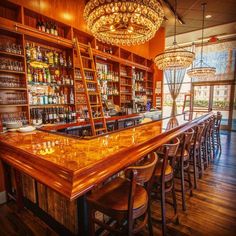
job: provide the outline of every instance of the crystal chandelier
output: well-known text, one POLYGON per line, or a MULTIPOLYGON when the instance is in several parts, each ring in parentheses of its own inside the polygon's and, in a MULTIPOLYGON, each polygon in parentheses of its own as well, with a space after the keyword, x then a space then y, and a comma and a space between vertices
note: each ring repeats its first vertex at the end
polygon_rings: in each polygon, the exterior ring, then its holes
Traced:
POLYGON ((205 11, 206 3, 202 3, 203 14, 202 27, 202 34, 201 51, 201 57, 200 62, 197 63, 194 68, 191 69, 187 71, 188 76, 189 76, 192 78, 199 79, 201 80, 206 79, 215 75, 216 71, 216 68, 208 66, 207 64, 203 62, 203 47, 204 29, 205 15, 205 11))
POLYGON ((192 63, 194 59, 195 55, 193 52, 189 51, 179 47, 176 41, 176 20, 177 16, 176 12, 177 6, 177 1, 175 1, 175 20, 174 35, 174 39, 173 46, 165 51, 166 52, 157 55, 154 61, 158 68, 158 69, 163 70, 181 69, 185 69, 189 67, 192 63))
POLYGON ((109 44, 122 45, 135 45, 144 43, 154 37, 155 33, 159 28, 163 20, 164 14, 161 4, 158 0, 123 0, 119 1, 115 0, 91 0, 85 5, 84 16, 85 20, 89 29, 96 38, 101 41, 109 44))

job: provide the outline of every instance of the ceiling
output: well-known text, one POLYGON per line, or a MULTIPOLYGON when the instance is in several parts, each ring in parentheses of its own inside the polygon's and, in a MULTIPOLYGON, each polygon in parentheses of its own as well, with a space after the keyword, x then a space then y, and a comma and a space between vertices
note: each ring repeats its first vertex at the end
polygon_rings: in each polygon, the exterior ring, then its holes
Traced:
MULTIPOLYGON (((235 26, 236 24, 236 0, 177 0, 177 14, 179 18, 183 21, 183 25, 177 20, 177 34, 181 34, 201 29, 202 25, 202 9, 201 4, 205 2, 207 3, 206 8, 205 15, 212 15, 212 17, 208 19, 205 19, 205 28, 235 22, 235 26)), ((172 8, 175 9, 175 0, 162 0, 163 7, 165 12, 165 17, 168 19, 163 22, 163 25, 166 29, 166 37, 174 36, 174 29, 175 17, 173 11, 169 10, 172 8)), ((235 33, 236 31, 236 26, 235 27, 235 33)), ((201 35, 198 36, 201 37, 201 35)))

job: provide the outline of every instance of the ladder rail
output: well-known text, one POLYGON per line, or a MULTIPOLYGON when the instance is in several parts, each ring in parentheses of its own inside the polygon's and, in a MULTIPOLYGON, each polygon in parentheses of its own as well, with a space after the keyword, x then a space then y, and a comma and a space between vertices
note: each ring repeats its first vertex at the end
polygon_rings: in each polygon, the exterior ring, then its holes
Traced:
POLYGON ((74 41, 77 52, 78 58, 79 59, 80 71, 84 88, 85 95, 88 109, 89 117, 89 119, 91 127, 92 134, 93 136, 97 135, 98 132, 102 131, 107 132, 107 128, 106 121, 104 115, 101 97, 100 88, 98 82, 96 70, 96 68, 93 55, 92 50, 90 43, 87 45, 82 44, 82 49, 86 51, 89 55, 89 57, 87 57, 91 62, 91 67, 93 68, 84 68, 83 63, 83 59, 81 58, 85 58, 85 57, 81 55, 81 48, 77 38, 75 38, 74 41), (91 105, 90 99, 91 97, 89 96, 96 96, 96 112, 98 113, 99 107, 100 109, 100 118, 102 121, 102 128, 100 128, 96 129, 96 125, 94 120, 97 120, 97 117, 93 117, 93 112, 92 107, 94 107, 95 106, 91 105), (91 81, 87 80, 86 76, 85 71, 92 71, 93 75, 93 83, 95 86, 95 90, 96 90, 93 95, 93 93, 89 93, 87 84, 91 83, 91 81))

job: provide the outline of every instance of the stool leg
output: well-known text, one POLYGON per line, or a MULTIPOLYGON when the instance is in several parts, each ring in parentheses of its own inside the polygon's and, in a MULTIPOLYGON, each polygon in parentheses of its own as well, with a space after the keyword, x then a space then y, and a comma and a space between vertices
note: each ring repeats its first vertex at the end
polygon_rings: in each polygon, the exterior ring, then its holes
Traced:
POLYGON ((188 167, 187 170, 188 179, 190 192, 190 196, 193 196, 192 185, 190 171, 190 167, 188 167))
POLYGON ((184 180, 184 169, 183 162, 181 159, 181 166, 180 170, 181 178, 181 186, 182 202, 182 207, 183 211, 186 211, 185 196, 185 188, 184 183, 185 185, 184 180))
POLYGON ((149 195, 148 208, 148 221, 149 235, 152 236, 153 236, 153 229, 152 225, 151 210, 151 205, 150 207, 151 204, 150 199, 151 199, 149 195))
POLYGON ((94 236, 95 234, 95 224, 93 219, 95 218, 95 212, 92 208, 91 210, 91 206, 88 206, 88 210, 89 222, 89 234, 90 236, 94 236))
POLYGON ((161 188, 161 203, 162 219, 162 232, 163 236, 166 235, 166 219, 165 210, 166 212, 165 207, 165 183, 162 183, 161 188))
POLYGON ((177 203, 175 190, 174 179, 173 180, 172 186, 173 184, 172 189, 172 194, 173 204, 174 212, 175 216, 174 216, 176 219, 176 224, 180 224, 179 223, 177 212, 177 203))
POLYGON ((193 149, 193 165, 194 179, 194 188, 197 189, 197 170, 196 155, 196 150, 194 146, 193 149))

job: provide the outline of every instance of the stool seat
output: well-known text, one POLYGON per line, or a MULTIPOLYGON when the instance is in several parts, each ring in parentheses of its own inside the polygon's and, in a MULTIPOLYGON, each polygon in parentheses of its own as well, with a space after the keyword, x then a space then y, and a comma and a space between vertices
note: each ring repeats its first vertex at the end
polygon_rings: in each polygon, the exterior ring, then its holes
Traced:
MULTIPOLYGON (((170 181, 173 177, 173 167, 172 169, 171 165, 167 164, 165 172, 165 182, 166 182, 170 181)), ((162 165, 164 164, 160 161, 161 162, 158 162, 156 166, 156 170, 154 176, 155 174, 155 178, 160 179, 162 170, 162 165)))
MULTIPOLYGON (((92 194, 87 197, 87 199, 91 204, 95 203, 97 210, 102 209, 109 212, 114 211, 122 213, 123 212, 127 214, 128 208, 128 199, 130 188, 130 181, 127 180, 119 177, 118 177, 113 180, 98 190, 93 192, 92 194)), ((135 218, 142 214, 146 211, 148 200, 148 196, 147 192, 144 187, 140 186, 142 185, 137 185, 135 191, 133 207, 134 212, 133 213, 135 218)))
MULTIPOLYGON (((189 154, 188 150, 185 149, 183 155, 183 160, 185 161, 189 160, 189 154)), ((178 162, 179 157, 180 159, 182 155, 182 150, 180 149, 179 148, 176 154, 176 158, 178 162)))

